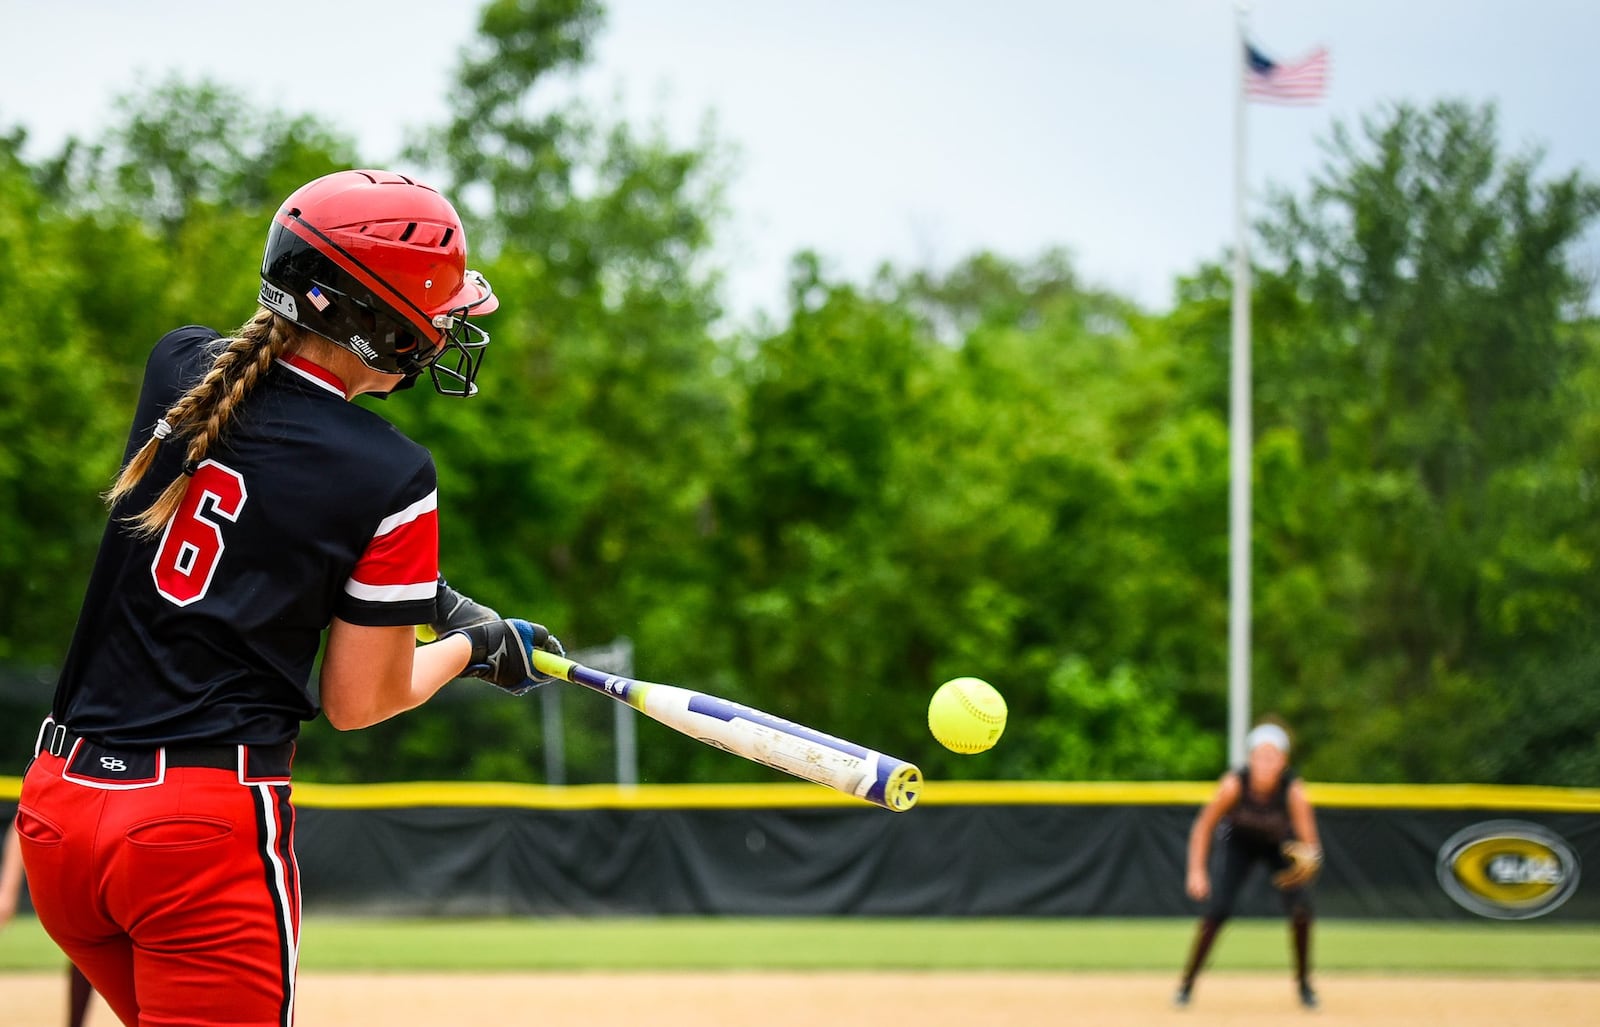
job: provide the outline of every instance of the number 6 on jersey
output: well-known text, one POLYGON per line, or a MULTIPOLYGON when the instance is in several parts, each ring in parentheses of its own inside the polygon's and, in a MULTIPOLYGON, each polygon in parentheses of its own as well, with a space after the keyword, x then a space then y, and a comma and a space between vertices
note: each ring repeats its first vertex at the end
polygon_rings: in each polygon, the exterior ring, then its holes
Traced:
POLYGON ((177 606, 187 606, 204 597, 225 548, 222 527, 215 518, 236 521, 247 498, 244 480, 238 472, 213 460, 205 460, 197 466, 180 507, 167 526, 151 569, 158 593, 177 606))

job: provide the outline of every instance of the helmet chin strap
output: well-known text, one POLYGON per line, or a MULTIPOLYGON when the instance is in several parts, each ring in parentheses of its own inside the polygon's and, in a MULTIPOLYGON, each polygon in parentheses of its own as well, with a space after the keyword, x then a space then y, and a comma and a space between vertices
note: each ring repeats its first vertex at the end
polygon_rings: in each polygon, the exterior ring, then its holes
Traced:
POLYGON ((416 372, 402 377, 400 382, 386 392, 376 392, 370 393, 375 399, 386 400, 394 394, 412 389, 417 383, 420 372, 416 372))

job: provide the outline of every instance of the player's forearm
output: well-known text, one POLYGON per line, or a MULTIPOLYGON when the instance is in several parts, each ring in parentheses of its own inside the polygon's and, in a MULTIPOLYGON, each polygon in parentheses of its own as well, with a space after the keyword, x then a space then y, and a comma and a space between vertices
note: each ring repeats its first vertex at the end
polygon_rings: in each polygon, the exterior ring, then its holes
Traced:
POLYGON ((412 671, 412 690, 417 699, 416 706, 426 701, 447 683, 461 676, 466 667, 471 651, 471 644, 465 636, 456 634, 417 648, 412 671))
POLYGON ((1306 792, 1303 782, 1297 780, 1291 787, 1288 802, 1291 821, 1297 838, 1320 849, 1320 840, 1313 809, 1306 792))
POLYGON ((335 619, 332 625, 321 671, 321 705, 330 723, 339 730, 357 730, 382 721, 422 704, 464 668, 470 647, 458 640, 417 647, 411 626, 365 627, 335 619))
POLYGON ((1303 841, 1320 849, 1321 845, 1319 835, 1314 816, 1307 806, 1304 810, 1295 810, 1292 817, 1296 837, 1303 841))
POLYGON ((343 730, 355 730, 373 725, 415 708, 428 701, 446 684, 458 677, 466 665, 470 647, 463 638, 452 637, 414 649, 407 667, 390 669, 389 673, 381 676, 377 685, 360 694, 358 702, 345 706, 335 726, 343 730))
POLYGON ((1210 846, 1219 818, 1210 804, 1201 810, 1193 823, 1189 837, 1187 851, 1188 859, 1186 868, 1190 871, 1204 871, 1208 862, 1210 846))
POLYGON ((1197 821, 1191 831, 1188 847, 1187 870, 1192 871, 1205 870, 1209 854, 1209 844, 1210 836, 1209 832, 1202 833, 1201 826, 1197 821))

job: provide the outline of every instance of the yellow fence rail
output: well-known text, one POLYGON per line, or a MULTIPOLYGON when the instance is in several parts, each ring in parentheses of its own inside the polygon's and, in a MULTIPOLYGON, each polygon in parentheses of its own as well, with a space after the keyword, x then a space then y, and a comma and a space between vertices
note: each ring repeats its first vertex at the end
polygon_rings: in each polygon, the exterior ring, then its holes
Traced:
MULTIPOLYGON (((761 808, 859 805, 858 800, 806 783, 586 785, 554 786, 505 782, 407 782, 359 784, 295 783, 295 802, 303 808, 348 809, 428 807, 488 807, 557 809, 682 808, 761 808)), ((1460 784, 1422 785, 1308 783, 1308 790, 1318 807, 1507 810, 1590 813, 1600 812, 1600 789, 1460 784)), ((1214 782, 934 781, 927 782, 920 803, 932 805, 1200 805, 1213 794, 1214 782)), ((16 801, 20 796, 21 778, 0 776, 0 801, 16 801)))

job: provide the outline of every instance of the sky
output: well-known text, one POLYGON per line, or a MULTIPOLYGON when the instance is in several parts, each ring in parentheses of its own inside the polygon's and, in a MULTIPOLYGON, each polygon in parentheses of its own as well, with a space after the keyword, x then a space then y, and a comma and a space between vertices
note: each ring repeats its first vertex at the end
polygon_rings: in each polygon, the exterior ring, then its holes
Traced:
MULTIPOLYGON (((1332 53, 1330 94, 1315 108, 1247 107, 1244 161, 1235 158, 1236 3, 1222 0, 612 0, 591 66, 563 88, 640 127, 658 123, 677 143, 693 145, 706 123, 731 156, 728 207, 714 259, 726 269, 726 301, 736 320, 781 314, 789 259, 801 249, 815 249, 835 276, 864 280, 881 263, 942 269, 983 249, 1023 262, 1057 246, 1071 253, 1080 278, 1161 311, 1170 306, 1177 278, 1223 256, 1234 240, 1234 175, 1243 173, 1253 209, 1270 188, 1303 191, 1324 162, 1322 147, 1336 121, 1352 125, 1398 101, 1426 105, 1445 98, 1495 103, 1506 151, 1542 150, 1548 176, 1579 169, 1600 178, 1600 134, 1590 109, 1600 94, 1600 65, 1589 52, 1600 33, 1600 5, 1586 0, 1257 0, 1244 13, 1252 40, 1273 59, 1290 62, 1321 44, 1332 53)), ((92 137, 112 119, 113 97, 172 74, 229 83, 263 106, 318 115, 356 138, 365 160, 393 164, 408 129, 441 122, 457 53, 474 34, 479 4, 468 0, 274 0, 270 5, 191 0, 0 0, 0 23, 12 29, 0 69, 0 127, 25 126, 34 158, 53 151, 69 135, 92 137)), ((1600 267, 1600 242, 1590 237, 1578 259, 1600 267)))

